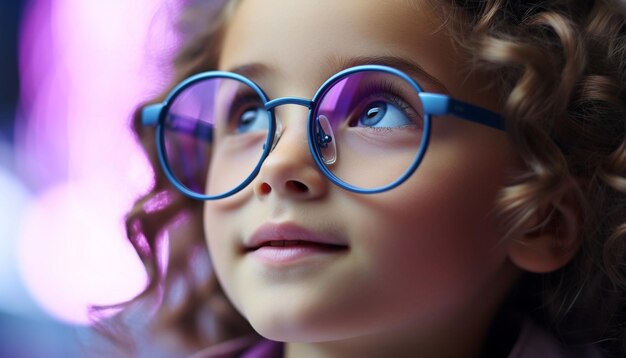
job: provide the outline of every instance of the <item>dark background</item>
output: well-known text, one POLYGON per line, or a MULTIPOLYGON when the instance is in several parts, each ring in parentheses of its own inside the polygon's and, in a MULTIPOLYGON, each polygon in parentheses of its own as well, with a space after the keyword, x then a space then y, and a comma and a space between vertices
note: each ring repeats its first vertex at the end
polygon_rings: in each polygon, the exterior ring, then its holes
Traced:
POLYGON ((14 121, 19 95, 19 78, 17 58, 18 44, 19 23, 26 1, 16 0, 1 0, 0 5, 0 138, 5 141, 12 143, 14 139, 14 121))

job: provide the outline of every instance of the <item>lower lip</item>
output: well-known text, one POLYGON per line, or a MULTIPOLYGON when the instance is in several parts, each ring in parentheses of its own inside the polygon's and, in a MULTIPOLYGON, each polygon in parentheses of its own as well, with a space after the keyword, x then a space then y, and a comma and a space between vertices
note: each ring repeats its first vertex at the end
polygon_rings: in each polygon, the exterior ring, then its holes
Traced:
POLYGON ((296 245, 292 246, 263 246, 249 253, 264 263, 272 265, 289 265, 306 259, 320 257, 324 257, 339 254, 344 252, 347 250, 340 248, 335 248, 313 245, 309 246, 303 245, 296 245))

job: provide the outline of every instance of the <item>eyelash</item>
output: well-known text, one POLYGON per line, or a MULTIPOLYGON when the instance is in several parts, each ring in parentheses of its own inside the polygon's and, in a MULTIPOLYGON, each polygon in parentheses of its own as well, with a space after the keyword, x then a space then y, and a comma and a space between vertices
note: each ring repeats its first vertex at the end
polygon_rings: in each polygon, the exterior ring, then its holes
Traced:
POLYGON ((409 103, 406 102, 400 94, 402 91, 397 88, 392 82, 388 81, 382 81, 384 82, 369 83, 358 97, 365 98, 369 98, 378 96, 395 106, 403 112, 416 126, 421 127, 421 122, 423 118, 409 103))
POLYGON ((245 91, 243 92, 238 92, 233 99, 230 105, 229 118, 231 122, 238 119, 243 112, 240 108, 248 109, 248 105, 252 104, 263 106, 258 95, 251 91, 245 91), (237 117, 234 116, 237 115, 237 117))

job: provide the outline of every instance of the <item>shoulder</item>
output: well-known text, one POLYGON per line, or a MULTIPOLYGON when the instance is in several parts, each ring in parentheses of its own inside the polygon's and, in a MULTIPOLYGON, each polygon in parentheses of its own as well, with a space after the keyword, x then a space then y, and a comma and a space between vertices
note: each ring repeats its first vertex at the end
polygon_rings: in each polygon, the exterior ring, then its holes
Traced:
POLYGON ((189 358, 281 358, 283 355, 283 343, 271 341, 254 335, 252 336, 247 336, 227 341, 204 349, 190 356, 189 358))
POLYGON ((541 327, 533 323, 529 320, 525 320, 523 324, 520 334, 508 358, 532 358, 536 357, 555 358, 567 358, 571 357, 582 358, 603 358, 594 348, 587 346, 583 346, 572 348, 567 348, 551 334, 541 327))

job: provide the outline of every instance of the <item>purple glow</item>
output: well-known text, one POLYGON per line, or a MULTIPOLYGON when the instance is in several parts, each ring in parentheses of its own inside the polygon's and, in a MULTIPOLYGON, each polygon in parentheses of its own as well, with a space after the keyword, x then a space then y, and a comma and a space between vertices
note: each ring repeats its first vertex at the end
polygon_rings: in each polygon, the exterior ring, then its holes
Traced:
POLYGON ((125 241, 123 217, 137 196, 148 189, 151 181, 151 171, 129 128, 130 114, 140 101, 154 95, 168 78, 158 67, 175 44, 174 37, 168 31, 171 6, 161 1, 146 0, 89 2, 78 0, 37 0, 32 2, 24 20, 20 52, 23 115, 18 124, 17 139, 18 161, 25 179, 39 191, 24 219, 19 246, 20 266, 27 286, 37 302, 49 312, 60 319, 78 323, 86 323, 86 309, 88 305, 120 302, 138 293, 145 283, 145 275, 133 250, 125 241))

